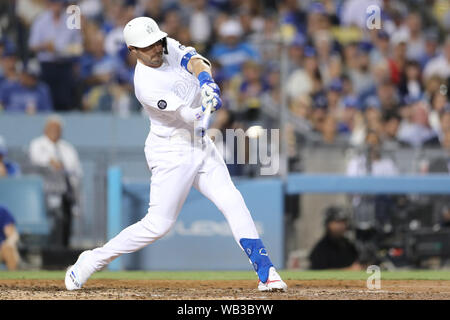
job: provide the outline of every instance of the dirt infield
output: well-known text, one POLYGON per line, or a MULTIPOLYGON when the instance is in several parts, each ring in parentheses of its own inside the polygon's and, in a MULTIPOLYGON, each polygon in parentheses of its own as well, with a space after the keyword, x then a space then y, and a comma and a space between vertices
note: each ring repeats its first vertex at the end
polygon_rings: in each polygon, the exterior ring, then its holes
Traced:
POLYGON ((306 300, 350 300, 359 299, 370 300, 374 299, 379 300, 407 300, 411 299, 426 300, 450 300, 450 281, 420 280, 382 280, 380 290, 367 290, 365 281, 357 280, 286 280, 289 287, 287 293, 262 293, 257 291, 255 281, 219 281, 207 280, 203 281, 189 280, 123 280, 91 279, 81 291, 70 292, 65 290, 63 280, 0 280, 0 300, 68 300, 83 300, 87 299, 108 300, 196 300, 245 300, 249 299, 306 300))

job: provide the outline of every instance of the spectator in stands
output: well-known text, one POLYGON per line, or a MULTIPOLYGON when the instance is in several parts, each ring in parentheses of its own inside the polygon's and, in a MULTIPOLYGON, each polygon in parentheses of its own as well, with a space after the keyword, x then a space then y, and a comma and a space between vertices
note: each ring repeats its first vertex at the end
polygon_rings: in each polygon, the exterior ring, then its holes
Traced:
POLYGON ((330 206, 325 211, 325 234, 315 245, 309 255, 310 263, 310 269, 316 270, 329 269, 362 270, 362 266, 358 263, 358 253, 355 246, 346 236, 348 229, 348 215, 344 209, 336 206, 330 206))
POLYGON ((445 108, 440 112, 440 116, 439 117, 440 123, 439 140, 442 141, 443 139, 443 132, 449 130, 450 130, 450 106, 448 103, 445 108))
POLYGON ((447 36, 443 45, 442 54, 436 57, 429 60, 425 67, 423 72, 425 80, 429 78, 434 75, 436 75, 444 79, 450 78, 450 35, 447 36))
POLYGON ((381 112, 396 111, 398 107, 400 102, 400 98, 398 94, 398 90, 396 85, 391 80, 387 79, 379 84, 376 91, 378 100, 379 100, 381 112))
POLYGON ((372 86, 373 82, 370 70, 370 59, 371 45, 366 42, 361 42, 357 45, 357 49, 355 57, 355 68, 349 69, 348 74, 352 81, 355 92, 359 93, 367 91, 372 86))
POLYGON ((383 132, 381 137, 382 141, 382 148, 388 150, 395 150, 404 145, 401 141, 399 141, 397 137, 398 133, 399 125, 400 127, 401 117, 395 112, 388 112, 383 115, 383 132))
POLYGON ((388 33, 384 30, 380 29, 377 33, 373 43, 374 47, 370 53, 370 57, 371 65, 375 65, 380 62, 384 60, 389 59, 388 58, 390 54, 390 37, 388 33))
POLYGON ((247 43, 241 40, 242 34, 242 28, 240 22, 235 20, 230 19, 222 23, 219 30, 220 41, 212 47, 210 55, 211 55, 211 59, 217 60, 221 65, 226 79, 230 79, 239 73, 244 62, 250 60, 260 61, 260 55, 254 48, 247 43))
POLYGON ((163 5, 163 1, 161 0, 154 0, 150 1, 143 1, 143 11, 141 15, 150 17, 156 21, 158 25, 162 24, 164 17, 163 5))
POLYGON ((438 53, 439 39, 437 30, 431 29, 432 30, 428 30, 425 34, 425 51, 423 55, 419 60, 422 71, 424 68, 430 60, 436 57, 437 57, 438 53))
POLYGON ((381 145, 382 141, 377 133, 373 131, 369 131, 366 136, 365 141, 367 148, 363 153, 356 155, 349 160, 347 167, 347 175, 352 176, 375 175, 373 176, 394 175, 398 174, 398 170, 393 160, 387 157, 382 154, 381 145))
POLYGON ((409 60, 413 60, 417 61, 422 58, 425 54, 425 36, 423 30, 422 18, 421 17, 420 12, 415 11, 411 11, 406 18, 406 25, 408 29, 408 33, 409 39, 408 39, 406 55, 409 60))
POLYGON ((20 166, 16 163, 8 160, 7 157, 7 149, 6 144, 4 139, 1 135, 0 138, 0 178, 5 177, 13 177, 18 176, 21 174, 20 170, 20 166))
POLYGON ((105 38, 103 32, 98 28, 93 25, 91 31, 85 40, 85 51, 80 59, 80 76, 83 87, 83 110, 89 111, 94 110, 110 110, 113 103, 113 98, 110 89, 110 85, 113 85, 116 75, 116 70, 118 69, 120 61, 114 56, 106 53, 104 45, 105 38))
POLYGON ((37 61, 29 60, 27 64, 19 64, 18 71, 19 76, 18 81, 9 81, 0 85, 0 105, 6 112, 16 112, 25 113, 31 115, 43 112, 48 112, 53 110, 53 105, 49 88, 46 83, 39 80, 40 68, 37 61))
POLYGON ((439 91, 437 91, 431 98, 430 103, 429 122, 434 131, 440 135, 442 130, 441 129, 440 118, 446 108, 450 107, 447 95, 446 95, 439 91))
POLYGON ((315 142, 322 146, 346 146, 348 142, 348 138, 346 135, 338 133, 338 122, 335 116, 330 113, 325 113, 324 117, 319 123, 319 133, 320 134, 316 135, 315 142))
POLYGON ((401 78, 399 85, 399 94, 403 99, 406 97, 417 100, 423 98, 423 86, 421 80, 421 69, 420 65, 417 61, 413 60, 408 60, 406 63, 404 75, 401 78))
POLYGON ((392 52, 390 57, 388 60, 391 76, 391 81, 397 86, 400 82, 402 74, 406 65, 407 57, 407 46, 409 38, 407 32, 396 32, 390 39, 392 47, 392 52))
POLYGON ((279 19, 282 25, 289 28, 290 32, 296 33, 300 33, 306 35, 307 28, 306 23, 307 25, 307 16, 306 14, 299 5, 299 2, 295 0, 285 0, 277 2, 277 6, 278 4, 277 10, 279 13, 279 19))
POLYGON ((342 88, 342 82, 341 80, 337 78, 330 81, 326 91, 327 105, 327 111, 338 119, 340 119, 343 111, 342 96, 341 98, 342 88))
POLYGON ((12 48, 8 45, 6 39, 1 39, 0 42, 0 86, 5 83, 9 83, 13 82, 17 80, 17 72, 16 68, 17 58, 16 54, 12 48))
POLYGON ((306 44, 306 40, 304 36, 300 34, 297 34, 293 39, 289 46, 288 50, 289 62, 288 72, 291 73, 295 70, 303 67, 304 57, 304 49, 306 44))
POLYGON ((438 145, 439 142, 437 134, 431 127, 429 123, 428 109, 426 104, 422 101, 421 101, 410 104, 409 106, 402 108, 406 110, 406 115, 401 122, 398 134, 398 139, 403 142, 404 142, 413 147, 420 147, 425 145, 429 146, 438 145))
POLYGON ((29 41, 29 47, 36 55, 41 65, 42 74, 41 79, 49 85, 55 110, 62 111, 77 109, 79 103, 76 98, 75 89, 74 66, 74 58, 79 57, 82 52, 82 42, 80 30, 75 28, 71 29, 67 27, 67 22, 69 18, 65 10, 69 1, 65 0, 48 0, 47 9, 34 20, 31 27, 29 41))
POLYGON ((242 81, 240 87, 239 93, 238 102, 244 108, 259 108, 261 104, 260 96, 269 89, 269 85, 264 81, 262 74, 262 67, 259 63, 250 60, 242 64, 242 81))
POLYGON ((18 232, 16 228, 16 223, 14 218, 11 214, 6 207, 0 205, 0 263, 4 262, 8 270, 15 270, 18 268, 20 261, 20 256, 18 251, 17 244, 19 240, 19 236, 18 232))
POLYGON ((123 28, 127 22, 134 18, 135 11, 135 7, 132 1, 109 1, 111 6, 117 11, 109 22, 110 24, 106 30, 102 30, 104 37, 101 42, 98 42, 98 44, 102 45, 102 48, 108 56, 116 57, 119 52, 125 44, 123 36, 123 28))
MULTIPOLYGON (((267 11, 265 17, 262 22, 263 24, 262 30, 253 36, 251 42, 253 46, 260 54, 262 61, 267 62, 271 62, 279 60, 280 53, 279 38, 279 33, 278 16, 273 11, 267 11)), ((290 57, 289 63, 297 65, 294 67, 289 67, 289 71, 298 67, 302 64, 302 59, 298 53, 299 49, 293 49, 293 51, 297 51, 297 53, 289 53, 290 57)), ((290 47, 301 45, 302 40, 297 41, 293 38, 293 42, 290 47)))
POLYGON ((342 105, 343 103, 343 108, 338 124, 338 132, 343 133, 349 135, 351 134, 356 124, 357 120, 356 121, 357 115, 361 113, 361 109, 358 100, 355 96, 348 96, 343 99, 342 105))
MULTIPOLYGON (((211 19, 212 19, 207 7, 207 0, 194 0, 193 3, 193 11, 189 18, 189 29, 192 39, 194 47, 198 50, 198 52, 203 54, 205 51, 208 45, 213 32, 212 27, 211 19)), ((158 23, 160 22, 151 15, 148 16, 151 17, 158 23)), ((157 3, 161 1, 156 1, 157 3)), ((150 3, 154 1, 150 1, 150 3)))
POLYGON ((68 247, 70 238, 71 230, 72 216, 79 214, 79 201, 78 197, 81 184, 82 173, 82 169, 77 151, 73 145, 62 139, 63 121, 58 115, 50 115, 46 121, 43 135, 36 138, 31 141, 29 151, 30 163, 38 168, 42 168, 44 173, 44 178, 50 178, 56 175, 64 180, 64 186, 54 194, 47 194, 47 199, 49 204, 49 208, 54 215, 55 222, 52 234, 54 238, 52 243, 68 247))
POLYGON ((292 72, 288 78, 286 84, 285 84, 288 97, 292 100, 301 95, 306 94, 311 94, 315 92, 314 84, 315 80, 320 73, 318 63, 317 53, 314 47, 307 46, 309 47, 305 47, 304 54, 305 58, 304 59, 303 67, 292 72))

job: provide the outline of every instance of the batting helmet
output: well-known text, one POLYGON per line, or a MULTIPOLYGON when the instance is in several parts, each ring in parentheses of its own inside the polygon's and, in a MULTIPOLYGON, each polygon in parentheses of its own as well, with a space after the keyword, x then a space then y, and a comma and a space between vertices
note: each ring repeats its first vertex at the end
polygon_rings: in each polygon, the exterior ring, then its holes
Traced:
POLYGON ((144 48, 149 46, 161 40, 165 40, 167 33, 161 31, 158 26, 156 22, 152 19, 148 17, 137 17, 128 22, 124 28, 123 32, 125 41, 127 46, 131 46, 139 48, 144 48))

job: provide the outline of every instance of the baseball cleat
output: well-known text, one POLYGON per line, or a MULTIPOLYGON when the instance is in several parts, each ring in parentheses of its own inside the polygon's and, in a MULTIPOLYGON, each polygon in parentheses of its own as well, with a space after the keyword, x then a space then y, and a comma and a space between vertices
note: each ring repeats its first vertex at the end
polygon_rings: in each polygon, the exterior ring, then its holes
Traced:
POLYGON ((263 282, 259 281, 258 288, 259 291, 268 292, 274 292, 278 291, 285 292, 287 291, 287 286, 286 284, 281 278, 277 272, 274 267, 270 267, 269 271, 269 275, 268 279, 266 283, 261 283, 263 282))
POLYGON ((65 279, 65 285, 67 290, 79 290, 92 274, 95 271, 83 264, 86 256, 90 251, 89 250, 81 253, 77 260, 75 264, 69 267, 66 272, 65 279))

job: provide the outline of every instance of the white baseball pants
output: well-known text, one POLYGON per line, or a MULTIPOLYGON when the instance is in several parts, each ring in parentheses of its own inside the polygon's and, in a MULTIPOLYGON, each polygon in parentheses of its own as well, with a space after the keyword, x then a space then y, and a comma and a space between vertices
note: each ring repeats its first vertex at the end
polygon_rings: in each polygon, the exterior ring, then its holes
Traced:
POLYGON ((151 179, 150 198, 148 211, 145 217, 136 223, 126 228, 102 247, 94 249, 89 256, 89 262, 96 271, 100 270, 113 260, 122 254, 134 252, 164 236, 174 224, 190 190, 192 185, 214 203, 224 215, 239 246, 239 239, 244 238, 255 239, 259 238, 254 222, 241 194, 234 185, 224 162, 214 144, 209 137, 205 138, 205 145, 188 143, 183 137, 163 138, 150 133, 146 143, 145 152, 148 165, 152 173, 151 179))

